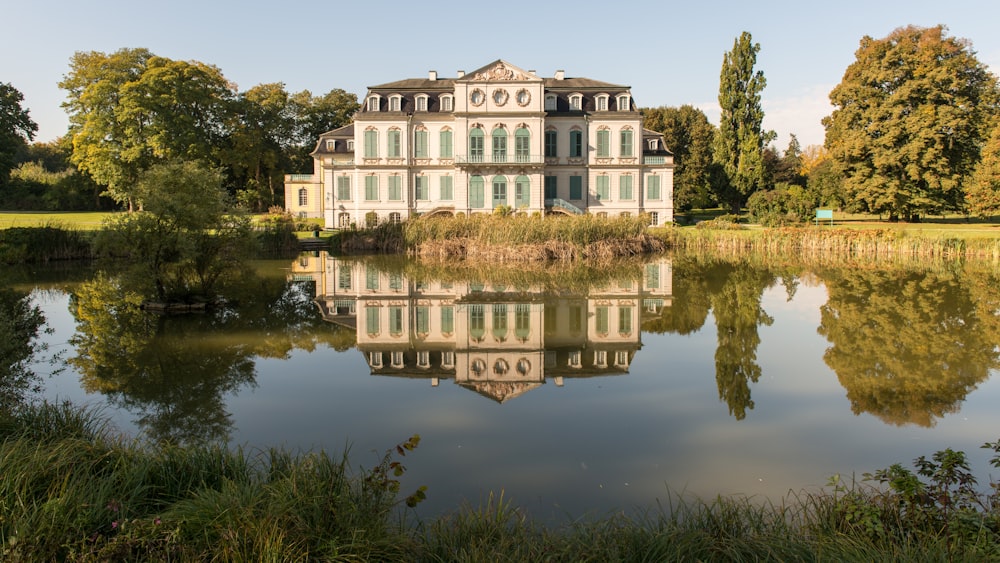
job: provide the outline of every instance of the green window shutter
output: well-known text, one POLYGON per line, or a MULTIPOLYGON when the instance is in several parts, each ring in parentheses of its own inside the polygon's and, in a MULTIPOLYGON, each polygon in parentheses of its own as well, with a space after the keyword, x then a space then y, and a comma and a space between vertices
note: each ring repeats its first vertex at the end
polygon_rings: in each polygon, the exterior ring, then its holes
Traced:
POLYGON ((623 306, 619 308, 619 333, 624 335, 632 333, 632 307, 628 306, 623 306))
POLYGON ((417 158, 428 158, 428 133, 424 130, 419 130, 415 132, 414 147, 414 156, 417 158))
POLYGON ((403 332, 403 308, 400 306, 389 306, 389 329, 390 335, 397 336, 401 335, 403 332))
POLYGON ((469 187, 469 204, 470 208, 480 209, 484 207, 484 180, 482 176, 474 176, 470 178, 469 187))
POLYGON ((596 193, 598 201, 606 201, 610 199, 610 177, 606 175, 602 175, 596 177, 596 193))
POLYGON ((506 339, 508 327, 507 310, 507 304, 494 304, 492 314, 492 334, 495 339, 502 342, 506 339))
POLYGON ((337 179, 337 200, 352 200, 350 176, 339 176, 337 179))
POLYGON ((492 207, 495 208, 502 205, 507 205, 507 179, 503 176, 495 176, 492 183, 493 191, 492 207))
POLYGON ((515 180, 515 207, 520 208, 525 208, 530 206, 530 179, 526 176, 517 176, 515 180))
POLYGON ((515 160, 518 162, 529 162, 530 154, 530 131, 526 128, 517 128, 515 132, 515 160))
POLYGON ((429 306, 417 306, 415 310, 415 317, 416 333, 425 335, 429 333, 429 306))
POLYGON ((582 131, 570 131, 570 157, 578 158, 582 156, 582 131))
POLYGON ((453 133, 449 130, 445 130, 440 132, 440 158, 447 159, 453 158, 453 133))
POLYGON ((366 266, 366 290, 379 290, 379 271, 369 266, 366 266))
POLYGON ((479 128, 475 128, 470 131, 469 146, 469 162, 482 162, 484 154, 484 133, 482 129, 479 128))
POLYGON ((552 130, 553 131, 546 131, 544 139, 545 143, 545 147, 544 151, 546 157, 558 157, 558 135, 556 131, 552 130))
POLYGON ((506 162, 507 158, 507 131, 501 128, 496 128, 492 134, 492 150, 493 158, 492 162, 506 162))
POLYGON ((428 177, 424 176, 417 176, 414 178, 415 194, 415 199, 420 200, 429 200, 428 177))
POLYGON ((469 334, 473 341, 482 341, 485 334, 485 310, 484 305, 480 304, 469 305, 469 334))
POLYGON ((646 264, 646 284, 648 289, 659 289, 660 285, 659 280, 659 267, 656 263, 646 264))
POLYGON ((390 158, 398 158, 401 154, 401 139, 400 141, 401 134, 399 130, 390 130, 387 135, 387 156, 390 158))
POLYGON ((453 198, 453 176, 441 176, 439 180, 439 199, 443 201, 451 201, 453 198))
POLYGON ((610 157, 610 131, 605 129, 597 131, 597 157, 610 157))
POLYGON ((660 200, 660 177, 657 175, 649 175, 646 182, 647 188, 647 200, 660 200))
POLYGON ((633 157, 633 131, 629 129, 621 130, 621 138, 620 157, 633 157))
POLYGON ((391 201, 398 201, 402 199, 401 176, 390 176, 388 179, 388 199, 391 201))
POLYGON ((558 198, 557 192, 557 177, 553 176, 544 176, 544 197, 546 200, 558 198))
POLYGON ((619 199, 622 200, 633 200, 633 183, 631 175, 626 174, 619 177, 620 190, 619 199))
POLYGON ((598 306, 595 311, 595 328, 597 333, 603 335, 607 335, 609 331, 609 310, 607 306, 598 306))
POLYGON ((570 200, 583 200, 582 187, 582 176, 570 176, 570 200))
POLYGON ((364 132, 364 158, 378 158, 378 132, 374 130, 368 130, 364 132))
POLYGON ((379 314, 380 309, 377 307, 366 307, 366 330, 369 335, 378 335, 380 331, 379 314))
POLYGON ((450 334, 454 332, 454 306, 445 306, 441 308, 441 332, 444 334, 450 334))
POLYGON ((522 342, 528 338, 530 334, 530 319, 530 304, 522 304, 515 304, 515 336, 522 342))
POLYGON ((368 201, 375 201, 379 200, 378 177, 373 175, 365 177, 365 199, 368 201))

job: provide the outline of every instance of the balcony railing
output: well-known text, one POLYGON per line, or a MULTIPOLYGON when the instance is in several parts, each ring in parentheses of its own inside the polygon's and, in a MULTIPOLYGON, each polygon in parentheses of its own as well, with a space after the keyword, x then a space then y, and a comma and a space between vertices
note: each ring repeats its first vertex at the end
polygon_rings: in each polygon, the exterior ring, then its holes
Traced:
POLYGON ((289 174, 288 177, 289 181, 296 182, 312 182, 314 177, 312 174, 289 174))
POLYGON ((488 154, 455 155, 455 164, 471 165, 482 164, 544 164, 544 157, 541 155, 527 155, 509 154, 503 155, 502 154, 488 154))
POLYGON ((643 160, 644 164, 666 164, 666 156, 645 156, 643 160))
POLYGON ((559 198, 551 198, 545 200, 545 205, 551 207, 557 207, 567 211, 572 214, 577 215, 581 215, 585 212, 571 203, 559 198))

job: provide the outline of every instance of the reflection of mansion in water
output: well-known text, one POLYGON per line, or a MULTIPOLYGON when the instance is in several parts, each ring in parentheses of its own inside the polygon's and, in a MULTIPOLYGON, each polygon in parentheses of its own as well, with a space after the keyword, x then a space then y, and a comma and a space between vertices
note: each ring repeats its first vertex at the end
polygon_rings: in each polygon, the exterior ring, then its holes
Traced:
POLYGON ((612 282, 608 287, 592 289, 585 295, 564 291, 545 291, 540 288, 486 285, 469 282, 413 281, 396 272, 385 272, 361 260, 339 259, 323 253, 316 257, 304 256, 296 266, 295 278, 316 280, 316 302, 326 320, 357 330, 357 348, 364 354, 373 374, 428 379, 436 386, 441 379, 453 378, 458 384, 501 402, 544 384, 546 376, 561 387, 565 378, 626 374, 637 350, 641 347, 641 322, 672 303, 672 263, 666 258, 643 265, 642 279, 612 282))

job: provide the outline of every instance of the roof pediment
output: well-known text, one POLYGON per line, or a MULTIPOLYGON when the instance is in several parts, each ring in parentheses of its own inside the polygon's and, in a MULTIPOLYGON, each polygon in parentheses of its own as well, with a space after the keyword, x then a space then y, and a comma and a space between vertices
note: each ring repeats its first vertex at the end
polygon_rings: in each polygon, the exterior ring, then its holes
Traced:
POLYGON ((473 82, 526 81, 541 81, 540 77, 530 72, 524 70, 501 59, 499 59, 480 68, 468 73, 457 81, 473 82))

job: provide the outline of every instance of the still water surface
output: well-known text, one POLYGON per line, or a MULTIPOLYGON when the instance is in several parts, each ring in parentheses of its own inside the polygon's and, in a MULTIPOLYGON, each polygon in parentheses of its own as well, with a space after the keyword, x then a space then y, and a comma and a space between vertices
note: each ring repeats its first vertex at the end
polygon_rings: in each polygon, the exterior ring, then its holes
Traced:
POLYGON ((500 492, 537 518, 551 520, 654 508, 673 492, 701 496, 737 494, 780 500, 790 491, 816 490, 833 474, 857 475, 948 447, 967 451, 984 484, 988 479, 982 443, 1000 438, 1000 387, 995 378, 1000 360, 1000 285, 993 266, 768 264, 761 260, 675 255, 612 267, 559 269, 547 273, 436 266, 391 259, 347 259, 308 254, 293 262, 259 263, 257 293, 216 314, 157 317, 136 311, 109 279, 84 275, 85 281, 36 284, 33 297, 48 319, 50 348, 69 362, 66 369, 45 379, 45 396, 101 406, 122 431, 187 442, 220 439, 252 448, 324 449, 337 452, 349 447, 354 466, 373 466, 387 449, 417 433, 421 445, 406 457, 403 493, 426 484, 429 496, 417 513, 431 517, 500 492))

